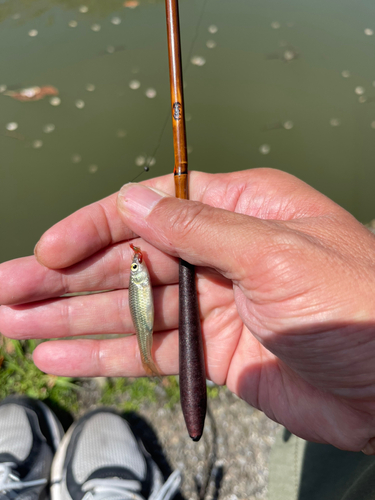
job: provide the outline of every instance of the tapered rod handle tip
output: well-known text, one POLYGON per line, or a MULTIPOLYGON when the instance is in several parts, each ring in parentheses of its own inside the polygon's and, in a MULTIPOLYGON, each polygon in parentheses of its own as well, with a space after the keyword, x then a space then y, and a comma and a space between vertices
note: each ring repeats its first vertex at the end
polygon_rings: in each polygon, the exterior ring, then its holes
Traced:
POLYGON ((198 441, 203 433, 204 424, 207 406, 207 395, 204 353, 195 280, 195 267, 181 259, 179 271, 180 300, 179 311, 179 353, 180 375, 180 386, 181 404, 188 432, 193 441, 198 441))
POLYGON ((191 439, 195 442, 198 442, 202 436, 202 433, 196 436, 191 436, 190 434, 191 439))

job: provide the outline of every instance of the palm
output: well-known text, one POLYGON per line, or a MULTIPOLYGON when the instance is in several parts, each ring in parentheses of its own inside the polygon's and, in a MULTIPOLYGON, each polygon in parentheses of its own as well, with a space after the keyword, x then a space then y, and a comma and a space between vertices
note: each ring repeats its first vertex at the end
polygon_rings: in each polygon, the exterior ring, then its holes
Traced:
MULTIPOLYGON (((208 375, 215 383, 226 383, 230 389, 296 433, 308 439, 328 442, 351 449, 361 448, 373 421, 369 415, 375 383, 375 370, 369 369, 367 377, 350 355, 356 350, 355 360, 365 353, 370 361, 372 327, 362 325, 361 343, 350 341, 350 332, 358 332, 358 324, 351 324, 353 313, 361 309, 360 301, 370 292, 364 284, 350 278, 361 275, 370 256, 367 247, 362 260, 348 244, 348 233, 353 240, 367 237, 363 228, 338 206, 298 180, 277 171, 251 171, 215 176, 193 172, 190 198, 218 208, 239 214, 236 219, 245 230, 237 243, 226 246, 225 239, 231 240, 232 225, 228 225, 221 249, 225 254, 224 263, 234 261, 237 265, 211 266, 210 256, 200 259, 199 250, 192 260, 197 266, 198 289, 208 375), (345 282, 357 289, 358 302, 349 299, 343 286, 345 282), (332 268, 338 279, 327 280, 327 272, 332 268)), ((22 337, 50 337, 53 324, 53 337, 95 334, 133 333, 133 328, 127 306, 127 288, 131 254, 128 241, 136 236, 118 217, 115 195, 76 213, 50 230, 38 248, 38 258, 52 270, 39 265, 33 256, 4 264, 0 269, 1 282, 10 284, 1 290, 0 304, 31 304, 0 309, 0 328, 7 336, 22 337), (60 299, 61 294, 96 290, 113 290, 106 293, 60 299)), ((143 374, 134 336, 115 339, 51 342, 40 345, 35 354, 36 363, 45 371, 74 376, 102 375, 113 376, 143 374)), ((155 357, 163 373, 176 373, 178 369, 177 339, 178 329, 178 256, 187 257, 177 247, 172 251, 154 234, 136 243, 145 253, 154 287, 155 306, 155 357)), ((148 185, 173 194, 172 175, 148 181, 148 185)))

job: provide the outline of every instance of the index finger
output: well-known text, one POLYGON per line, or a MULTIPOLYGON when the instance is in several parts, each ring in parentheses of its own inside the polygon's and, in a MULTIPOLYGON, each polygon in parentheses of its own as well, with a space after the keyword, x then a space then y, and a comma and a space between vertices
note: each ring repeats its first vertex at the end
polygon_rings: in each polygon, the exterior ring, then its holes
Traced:
MULTIPOLYGON (((211 174, 194 171, 190 173, 190 199, 216 207, 264 219, 290 220, 296 218, 316 216, 340 209, 336 204, 311 187, 290 174, 272 169, 252 169, 225 174, 211 174)), ((80 209, 45 232, 36 246, 35 255, 40 263, 52 269, 61 269, 72 265, 90 256, 109 245, 138 236, 125 226, 116 209, 117 192, 109 197, 80 209)), ((142 182, 146 186, 158 189, 170 195, 174 195, 174 176, 169 174, 142 182)))
MULTIPOLYGON (((60 269, 68 267, 94 254, 107 246, 136 237, 134 233, 124 225, 119 216, 116 208, 117 192, 103 199, 80 209, 53 226, 44 233, 35 248, 34 253, 39 263, 51 269, 60 269)), ((155 187, 173 195, 173 175, 167 175, 154 179, 148 180, 142 183, 150 187, 155 187)))

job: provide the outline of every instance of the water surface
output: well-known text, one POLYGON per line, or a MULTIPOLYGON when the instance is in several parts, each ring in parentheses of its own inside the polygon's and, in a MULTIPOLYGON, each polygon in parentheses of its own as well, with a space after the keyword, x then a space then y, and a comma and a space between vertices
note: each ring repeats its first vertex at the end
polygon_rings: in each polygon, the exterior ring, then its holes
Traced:
MULTIPOLYGON (((0 91, 0 232, 1 236, 0 261, 29 254, 45 229, 78 208, 118 190, 121 185, 139 175, 139 180, 169 172, 173 169, 172 131, 169 116, 169 83, 164 2, 143 0, 134 8, 125 7, 123 1, 27 0, 2 0, 0 4, 0 91), (58 88, 60 105, 52 106, 49 95, 36 102, 19 102, 2 91, 46 85, 58 88)), ((278 168, 298 176, 341 204, 364 223, 374 218, 375 148, 375 34, 375 4, 369 0, 314 0, 180 0, 180 11, 186 88, 185 92, 190 169, 220 172, 258 167, 278 168)))

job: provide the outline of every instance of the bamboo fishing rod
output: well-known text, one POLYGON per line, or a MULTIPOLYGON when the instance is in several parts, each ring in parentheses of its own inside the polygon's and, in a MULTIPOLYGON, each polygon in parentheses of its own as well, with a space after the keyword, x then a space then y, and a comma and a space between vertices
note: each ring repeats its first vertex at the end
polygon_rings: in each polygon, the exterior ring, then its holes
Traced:
MULTIPOLYGON (((195 441, 199 440, 203 432, 207 403, 205 366, 195 278, 195 270, 193 266, 181 259, 179 269, 179 373, 181 405, 189 435, 195 441)), ((183 91, 183 80, 181 62, 180 33, 179 21, 178 0, 165 0, 167 25, 170 82, 174 151, 175 162, 174 168, 175 193, 177 198, 188 199, 188 168, 183 91)))

